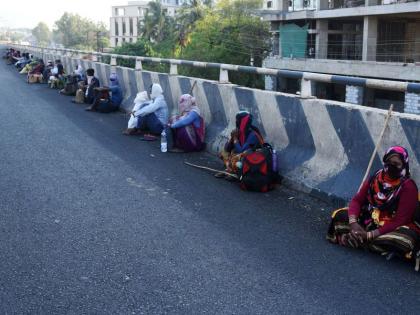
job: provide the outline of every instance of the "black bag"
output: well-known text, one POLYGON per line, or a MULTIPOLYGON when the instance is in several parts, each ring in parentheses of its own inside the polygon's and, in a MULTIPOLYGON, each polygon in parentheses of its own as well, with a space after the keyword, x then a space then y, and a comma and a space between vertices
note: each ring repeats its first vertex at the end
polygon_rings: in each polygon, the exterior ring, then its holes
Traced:
POLYGON ((271 145, 264 143, 263 145, 251 150, 247 151, 241 160, 242 165, 239 176, 241 189, 260 192, 266 192, 274 188, 278 179, 277 166, 277 157, 273 152, 271 145), (274 162, 274 167, 277 170, 273 170, 273 162, 274 162), (273 161, 273 155, 276 160, 273 161))

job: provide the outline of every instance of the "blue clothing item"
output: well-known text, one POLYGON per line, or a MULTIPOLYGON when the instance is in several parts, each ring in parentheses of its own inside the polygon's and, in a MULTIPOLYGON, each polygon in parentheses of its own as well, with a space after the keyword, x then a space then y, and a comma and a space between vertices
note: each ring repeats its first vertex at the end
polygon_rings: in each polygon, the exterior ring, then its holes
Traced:
POLYGON ((100 101, 95 102, 96 106, 95 109, 97 112, 104 113, 109 113, 120 110, 119 109, 119 106, 115 105, 110 102, 110 100, 98 100, 100 101))
POLYGON ((137 128, 141 130, 147 130, 154 134, 159 134, 163 131, 164 127, 161 122, 155 114, 156 113, 152 113, 147 115, 138 117, 138 123, 137 128))
POLYGON ((168 107, 163 95, 158 95, 153 101, 153 102, 141 108, 136 114, 136 116, 140 116, 140 117, 154 113, 161 123, 163 125, 167 125, 168 121, 168 107))
POLYGON ((242 153, 250 148, 250 147, 255 146, 259 144, 259 140, 257 136, 255 131, 251 131, 248 136, 244 144, 241 146, 239 142, 236 142, 233 149, 235 153, 240 154, 238 153, 242 153))
POLYGON ((111 99, 112 104, 118 106, 120 106, 123 99, 122 89, 121 89, 119 85, 113 85, 115 86, 110 86, 109 89, 112 94, 111 99))
POLYGON ((200 128, 201 117, 199 115, 196 111, 190 111, 187 115, 183 117, 179 120, 175 122, 175 123, 171 125, 171 128, 175 128, 173 129, 179 128, 192 124, 197 128, 200 128))

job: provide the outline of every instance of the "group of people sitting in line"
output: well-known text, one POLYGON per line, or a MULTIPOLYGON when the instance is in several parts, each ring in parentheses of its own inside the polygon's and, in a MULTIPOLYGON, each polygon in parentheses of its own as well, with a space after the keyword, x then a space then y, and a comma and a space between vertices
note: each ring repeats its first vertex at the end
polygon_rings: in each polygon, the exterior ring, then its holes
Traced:
MULTIPOLYGON (((377 171, 369 179, 365 181, 346 209, 342 208, 333 212, 327 235, 327 239, 333 243, 349 247, 367 249, 385 255, 389 258, 396 256, 415 261, 417 271, 420 267, 420 218, 418 189, 410 174, 408 151, 399 145, 388 149, 383 158, 383 168, 377 171)), ((178 106, 178 115, 169 118, 169 110, 161 85, 154 83, 148 91, 142 91, 137 94, 129 118, 127 128, 122 133, 126 135, 143 135, 145 140, 155 140, 164 130, 172 141, 172 152, 187 152, 200 151, 205 148, 205 123, 195 98, 189 94, 180 95, 178 106)), ((108 86, 101 88, 99 79, 95 76, 94 69, 87 69, 85 73, 79 64, 73 74, 69 76, 61 93, 68 95, 76 95, 75 102, 89 104, 86 110, 107 113, 118 110, 123 98, 117 75, 112 72, 108 86)), ((243 111, 236 114, 236 128, 231 132, 230 137, 220 155, 225 165, 225 172, 215 173, 215 177, 231 179, 227 174, 243 174, 244 158, 248 152, 264 145, 264 140, 260 131, 253 124, 250 112, 243 111)), ((42 60, 38 60, 38 64, 32 67, 29 73, 44 73, 49 68, 53 76, 64 76, 60 61, 56 62, 58 73, 50 63, 44 68, 42 60)), ((10 61, 12 57, 15 63, 22 58, 19 52, 10 50, 5 57, 10 61)), ((25 61, 20 64, 21 69, 32 62, 25 61)))
POLYGON ((128 122, 127 129, 122 132, 126 135, 134 135, 143 134, 145 140, 155 140, 157 135, 160 135, 164 130, 169 139, 170 152, 189 152, 200 151, 205 148, 205 123, 195 99, 192 95, 188 94, 181 95, 178 104, 178 115, 169 118, 169 110, 165 99, 163 93, 162 87, 158 84, 153 84, 150 88, 149 94, 145 91, 139 92, 134 101, 134 105, 128 122))

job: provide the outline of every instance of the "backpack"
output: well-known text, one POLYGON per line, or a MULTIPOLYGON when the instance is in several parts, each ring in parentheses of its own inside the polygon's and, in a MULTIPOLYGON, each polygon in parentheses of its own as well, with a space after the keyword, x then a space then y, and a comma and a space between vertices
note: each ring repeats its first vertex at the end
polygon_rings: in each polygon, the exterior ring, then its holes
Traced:
POLYGON ((277 166, 277 155, 272 153, 274 152, 270 144, 264 143, 264 144, 246 152, 243 156, 241 160, 242 165, 239 176, 241 189, 250 191, 265 192, 274 189, 276 183, 278 179, 277 166))

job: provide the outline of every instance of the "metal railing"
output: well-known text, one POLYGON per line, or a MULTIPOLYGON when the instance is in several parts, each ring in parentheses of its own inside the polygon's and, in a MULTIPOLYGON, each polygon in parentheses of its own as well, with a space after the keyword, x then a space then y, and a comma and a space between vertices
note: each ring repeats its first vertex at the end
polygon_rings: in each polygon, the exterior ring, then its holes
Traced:
POLYGON ((169 75, 178 75, 178 66, 186 66, 198 68, 204 68, 219 69, 219 83, 229 83, 229 71, 233 71, 243 73, 259 74, 259 75, 297 79, 301 81, 301 88, 300 97, 307 98, 313 96, 312 86, 311 82, 318 82, 357 86, 375 89, 413 93, 420 93, 420 83, 414 83, 388 80, 372 79, 357 77, 335 75, 269 68, 205 62, 174 59, 170 59, 139 56, 121 55, 109 53, 94 52, 90 52, 72 49, 48 48, 36 46, 9 44, 9 46, 22 51, 37 53, 41 55, 50 53, 57 54, 61 56, 78 57, 82 55, 89 55, 95 57, 97 61, 101 57, 109 57, 111 66, 116 67, 118 62, 117 58, 129 60, 135 60, 135 70, 139 71, 143 70, 143 62, 166 64, 170 65, 169 75))

